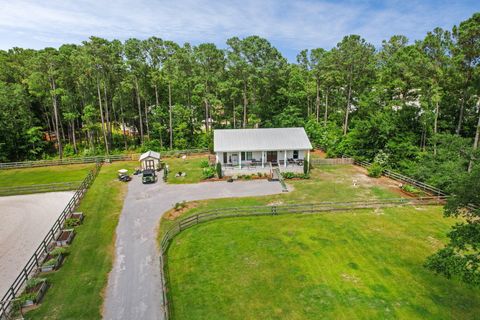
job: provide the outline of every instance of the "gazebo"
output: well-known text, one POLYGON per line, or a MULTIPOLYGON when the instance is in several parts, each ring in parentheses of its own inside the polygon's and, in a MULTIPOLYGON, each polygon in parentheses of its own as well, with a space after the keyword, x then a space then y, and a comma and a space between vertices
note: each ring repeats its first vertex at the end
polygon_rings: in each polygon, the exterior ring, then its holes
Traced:
POLYGON ((147 151, 140 156, 139 161, 141 162, 141 166, 143 170, 148 169, 158 170, 160 167, 160 153, 153 151, 147 151))

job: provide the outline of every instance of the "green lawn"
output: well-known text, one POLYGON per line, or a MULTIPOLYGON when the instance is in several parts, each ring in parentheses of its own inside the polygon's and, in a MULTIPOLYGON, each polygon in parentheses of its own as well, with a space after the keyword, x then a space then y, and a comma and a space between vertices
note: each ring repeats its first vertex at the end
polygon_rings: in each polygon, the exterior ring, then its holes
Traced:
POLYGON ((440 247, 453 220, 443 218, 440 207, 407 207, 314 215, 295 215, 222 219, 198 225, 179 234, 174 240, 168 252, 170 301, 174 319, 415 319, 477 319, 480 314, 480 290, 470 288, 463 284, 432 274, 422 266, 426 257, 440 247))
POLYGON ((90 170, 94 167, 94 164, 75 164, 73 165, 66 165, 45 167, 18 169, 0 170, 0 187, 26 186, 40 184, 47 184, 61 182, 65 182, 82 181, 90 170))
POLYGON ((202 155, 188 155, 185 160, 173 157, 162 159, 169 166, 168 183, 176 184, 189 183, 196 183, 202 181, 202 173, 201 162, 207 160, 208 162, 208 156, 202 155), (187 176, 183 177, 175 177, 175 174, 179 172, 185 172, 187 176))
MULTIPOLYGON (((189 210, 180 217, 183 217, 211 209, 236 206, 245 206, 274 204, 286 204, 313 203, 325 201, 350 201, 372 199, 379 199, 398 198, 402 196, 399 192, 399 187, 392 188, 384 184, 382 180, 367 177, 358 167, 350 165, 327 165, 311 170, 311 179, 301 180, 286 180, 291 192, 265 197, 255 197, 233 198, 210 200, 197 202, 195 208, 189 210), (357 180, 357 185, 353 186, 353 179, 357 180)), ((175 222, 166 218, 161 219, 159 237, 175 222)))
POLYGON ((61 269, 54 273, 48 275, 51 285, 40 307, 26 314, 27 319, 101 319, 102 294, 107 282, 107 276, 112 267, 114 244, 114 233, 123 204, 123 200, 128 184, 117 181, 117 170, 123 168, 132 169, 139 164, 135 162, 115 162, 103 166, 93 185, 84 198, 79 209, 86 215, 83 225, 78 227, 76 236, 69 250, 69 255, 61 269))

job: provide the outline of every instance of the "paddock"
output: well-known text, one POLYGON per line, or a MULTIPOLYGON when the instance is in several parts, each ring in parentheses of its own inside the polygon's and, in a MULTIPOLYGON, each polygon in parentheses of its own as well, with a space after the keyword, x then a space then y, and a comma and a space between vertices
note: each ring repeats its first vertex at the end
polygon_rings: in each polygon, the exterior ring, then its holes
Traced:
POLYGON ((75 192, 51 192, 49 193, 23 195, 0 197, 0 296, 3 296, 40 243, 75 192))

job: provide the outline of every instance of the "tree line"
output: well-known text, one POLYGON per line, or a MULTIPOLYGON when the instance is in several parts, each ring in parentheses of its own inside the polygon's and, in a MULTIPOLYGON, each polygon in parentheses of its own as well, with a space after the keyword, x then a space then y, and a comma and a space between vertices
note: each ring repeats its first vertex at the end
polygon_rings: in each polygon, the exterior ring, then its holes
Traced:
MULTIPOLYGON (((384 41, 378 49, 358 35, 346 35, 331 51, 320 48, 300 51, 296 63, 289 63, 268 40, 255 36, 228 39, 224 50, 209 42, 193 46, 187 43, 182 45, 155 37, 142 40, 132 38, 123 42, 93 37, 79 45, 66 44, 57 49, 51 48, 36 50, 16 48, 0 52, 0 161, 17 161, 59 156, 106 154, 134 149, 184 149, 210 146, 213 128, 239 128, 305 126, 313 143, 334 155, 350 154, 372 160, 380 153, 388 158, 388 165, 428 181, 435 165, 463 167, 471 172, 479 142, 480 108, 479 44, 480 14, 477 13, 451 30, 436 28, 419 41, 410 44, 406 36, 396 35, 384 41), (430 171, 411 163, 428 162, 430 171)), ((441 187, 445 187, 446 181, 434 181, 441 187)))

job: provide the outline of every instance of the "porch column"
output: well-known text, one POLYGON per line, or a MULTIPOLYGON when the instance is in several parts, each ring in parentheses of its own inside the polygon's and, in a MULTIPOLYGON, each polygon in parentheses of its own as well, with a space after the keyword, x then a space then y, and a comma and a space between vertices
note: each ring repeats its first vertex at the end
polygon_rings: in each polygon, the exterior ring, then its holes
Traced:
POLYGON ((287 165, 287 150, 284 150, 284 166, 286 169, 287 165))
POLYGON ((262 160, 262 168, 264 168, 264 151, 262 151, 261 162, 262 160))
POLYGON ((308 150, 307 153, 307 160, 309 164, 310 162, 310 150, 308 150))
POLYGON ((243 168, 241 166, 242 161, 242 157, 241 152, 238 153, 239 161, 239 169, 243 168))
POLYGON ((220 162, 219 161, 219 155, 217 154, 219 154, 217 151, 216 156, 216 163, 220 162))

